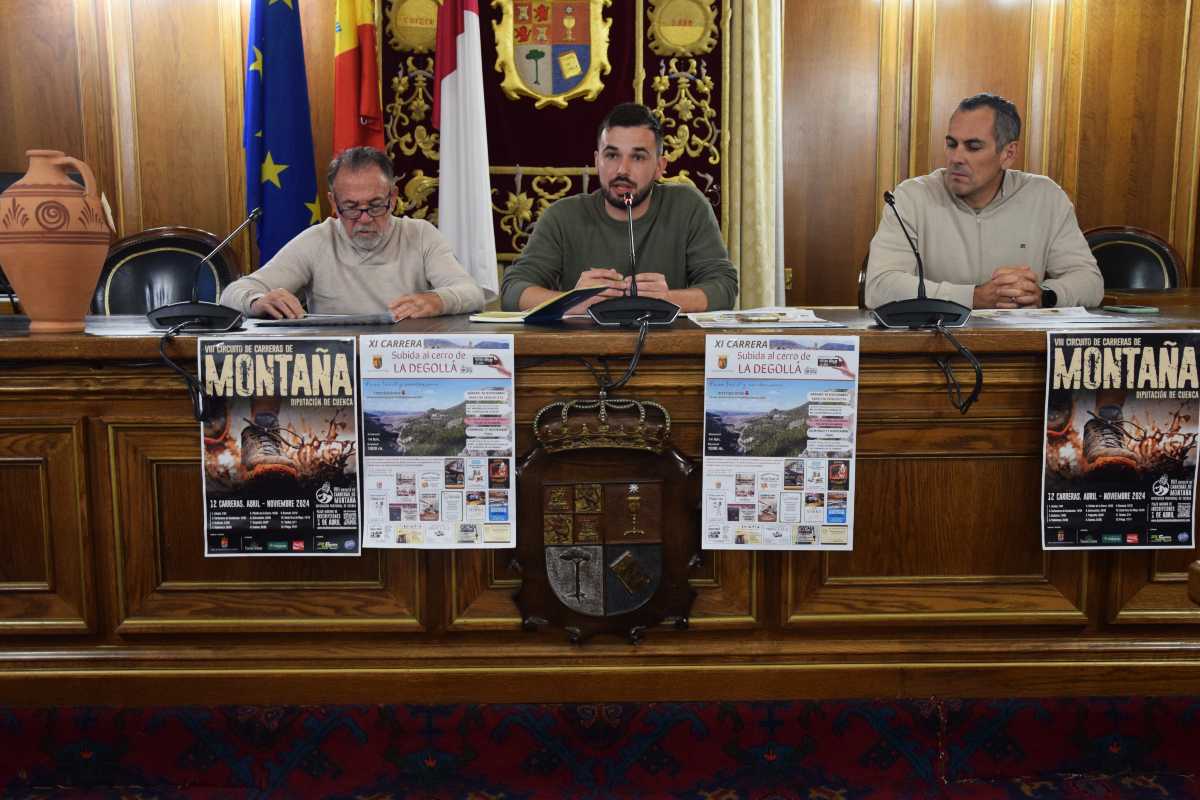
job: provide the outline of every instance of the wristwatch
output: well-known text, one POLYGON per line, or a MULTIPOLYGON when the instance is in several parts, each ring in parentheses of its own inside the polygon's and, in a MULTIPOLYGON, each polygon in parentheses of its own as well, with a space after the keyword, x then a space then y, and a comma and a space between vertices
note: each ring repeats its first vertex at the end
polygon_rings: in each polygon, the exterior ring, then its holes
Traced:
POLYGON ((1052 308, 1057 306, 1057 293, 1052 289, 1047 288, 1043 285, 1041 295, 1041 306, 1044 308, 1052 308))

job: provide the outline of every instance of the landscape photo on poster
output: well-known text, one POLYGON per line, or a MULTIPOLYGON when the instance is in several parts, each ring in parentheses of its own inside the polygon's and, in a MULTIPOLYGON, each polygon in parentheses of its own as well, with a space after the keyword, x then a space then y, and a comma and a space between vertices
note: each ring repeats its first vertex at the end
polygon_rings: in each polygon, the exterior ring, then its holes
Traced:
POLYGON ((844 381, 769 379, 707 379, 706 387, 705 456, 795 457, 814 452, 823 453, 849 451, 849 442, 844 434, 855 426, 853 392, 844 381), (816 404, 846 408, 846 419, 831 419, 827 416, 810 416, 810 405, 816 404))
MULTIPOLYGON (((468 454, 469 421, 467 415, 468 397, 495 395, 507 397, 508 387, 492 379, 463 379, 452 381, 409 379, 374 379, 364 382, 362 393, 364 454, 368 456, 462 456, 468 454)), ((507 450, 507 439, 495 442, 501 450, 507 450)), ((489 453, 495 455, 500 453, 489 449, 489 453)), ((479 438, 472 443, 478 447, 479 438)))

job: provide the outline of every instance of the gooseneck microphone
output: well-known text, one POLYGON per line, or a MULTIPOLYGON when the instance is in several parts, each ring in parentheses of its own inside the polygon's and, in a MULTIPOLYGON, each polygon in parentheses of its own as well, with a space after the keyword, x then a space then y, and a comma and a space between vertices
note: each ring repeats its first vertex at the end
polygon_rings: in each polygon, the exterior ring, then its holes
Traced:
POLYGON ((638 296, 636 274, 636 256, 633 220, 633 195, 625 192, 623 199, 627 214, 630 266, 630 289, 628 295, 609 298, 591 306, 586 310, 597 325, 637 328, 643 325, 669 325, 675 320, 680 310, 679 306, 664 299, 638 296))
POLYGON ((629 270, 631 278, 630 287, 630 296, 637 297, 638 292, 636 278, 636 246, 634 233, 632 207, 633 205, 633 198, 632 194, 627 192, 622 197, 627 216, 627 226, 629 241, 629 253, 630 257, 629 270))
POLYGON ((240 326, 243 318, 241 312, 215 302, 202 301, 198 299, 198 281, 202 269, 244 229, 261 215, 261 208, 255 208, 225 239, 195 265, 192 279, 191 299, 167 304, 147 312, 147 318, 156 329, 175 329, 202 332, 221 332, 235 330, 240 326))
POLYGON ((912 330, 942 327, 962 327, 969 318, 972 309, 952 301, 926 297, 923 263, 920 252, 896 206, 893 194, 885 190, 882 197, 896 217, 915 257, 917 268, 917 296, 912 299, 893 301, 871 310, 870 314, 879 325, 886 328, 904 328, 912 330))

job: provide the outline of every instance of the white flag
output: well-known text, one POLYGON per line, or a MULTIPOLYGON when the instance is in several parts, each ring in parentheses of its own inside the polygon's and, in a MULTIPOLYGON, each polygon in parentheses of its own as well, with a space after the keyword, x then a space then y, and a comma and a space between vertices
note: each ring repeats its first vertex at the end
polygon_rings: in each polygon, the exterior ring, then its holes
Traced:
POLYGON ((493 231, 486 123, 483 94, 479 0, 444 0, 439 10, 435 66, 434 126, 440 130, 439 183, 439 229, 449 242, 461 264, 483 288, 490 301, 498 295, 497 257, 493 231))

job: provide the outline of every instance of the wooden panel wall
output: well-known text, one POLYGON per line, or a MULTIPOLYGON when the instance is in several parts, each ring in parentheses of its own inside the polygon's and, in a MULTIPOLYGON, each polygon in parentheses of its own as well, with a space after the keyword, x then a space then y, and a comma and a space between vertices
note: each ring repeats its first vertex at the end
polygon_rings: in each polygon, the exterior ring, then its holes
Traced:
MULTIPOLYGON (((1180 250, 1180 235, 1173 235, 1176 203, 1189 204, 1183 191, 1192 181, 1177 172, 1189 162, 1194 173, 1194 159, 1181 159, 1181 148, 1196 149, 1196 125, 1184 121, 1185 70, 1188 53, 1190 0, 1145 0, 1136 4, 1114 0, 1094 0, 1088 4, 1082 23, 1072 34, 1083 61, 1079 106, 1077 165, 1073 175, 1081 225, 1129 224, 1152 229, 1170 237, 1180 250)), ((1200 51, 1191 51, 1191 59, 1200 58, 1200 51)))
MULTIPOLYGON (((124 78, 116 81, 116 103, 121 124, 120 150, 122 217, 126 232, 171 224, 186 224, 219 233, 225 230, 236 212, 231 203, 226 131, 237 115, 238 97, 226 98, 220 3, 158 3, 151 0, 111 0, 108 9, 114 52, 114 71, 124 78)), ((232 43, 236 62, 240 48, 232 43)))
MULTIPOLYGON (((6 0, 0 20, 0 171, 25 172, 24 150, 36 147, 59 148, 88 162, 112 205, 120 236, 162 225, 189 225, 223 235, 244 217, 245 195, 242 137, 243 77, 250 0, 223 0, 162 3, 157 0, 6 0)), ((332 155, 332 31, 334 0, 293 0, 302 15, 319 187, 324 192, 323 168, 332 155)), ((235 250, 246 252, 249 235, 235 250)))
MULTIPOLYGON (((1166 235, 1196 270, 1198 151, 1200 147, 1200 25, 1193 0, 787 0, 784 45, 785 257, 792 274, 791 303, 854 303, 855 277, 877 220, 880 191, 941 164, 941 139, 949 112, 959 97, 986 87, 1016 100, 1025 118, 1022 165, 1055 177, 1076 200, 1082 225, 1139 224, 1166 235)), ((241 220, 244 204, 241 134, 242 80, 249 0, 162 3, 155 0, 6 0, 0 22, 0 171, 24 171, 24 149, 50 145, 80 156, 91 165, 115 210, 122 235, 160 224, 188 224, 223 233, 241 220)), ((302 16, 318 173, 331 157, 333 0, 294 0, 302 16)))
POLYGON ((911 174, 924 174, 944 164, 943 150, 946 122, 961 98, 982 91, 991 91, 1009 98, 1024 112, 1028 105, 1027 75, 1030 49, 1029 35, 1032 4, 1005 2, 956 2, 952 0, 927 0, 917 4, 914 26, 918 34, 917 79, 914 83, 914 155, 911 174))
POLYGON ((875 196, 875 165, 873 157, 877 133, 880 76, 873 63, 880 49, 879 4, 872 0, 839 3, 839 14, 826 16, 807 14, 790 17, 784 47, 784 70, 795 82, 785 90, 796 95, 782 106, 784 130, 794 132, 784 148, 785 173, 804 178, 784 181, 784 205, 787 216, 785 247, 793 273, 792 291, 798 296, 836 296, 846 274, 853 274, 866 251, 847 248, 847 242, 868 240, 876 225, 872 207, 851 199, 875 196))
POLYGON ((820 15, 807 0, 787 0, 784 44, 785 260, 792 277, 788 300, 792 304, 854 304, 856 277, 880 211, 879 192, 943 165, 942 142, 948 118, 959 98, 981 91, 994 91, 1016 102, 1025 126, 1017 167, 1050 175, 1074 198, 1083 229, 1104 224, 1128 224, 1148 228, 1168 238, 1190 266, 1192 281, 1197 280, 1197 186, 1200 181, 1200 31, 1195 0, 971 0, 823 1, 820 15), (878 109, 866 117, 850 118, 864 93, 878 92, 878 109), (868 180, 862 172, 874 145, 874 177, 868 180), (813 208, 821 209, 823 226, 814 225, 813 208), (853 90, 841 86, 853 77, 853 90))
POLYGON ((0 171, 24 172, 28 165, 24 152, 35 147, 62 150, 70 154, 80 154, 83 148, 83 123, 80 112, 80 86, 73 0, 10 0, 4 4, 0 28, 0 171))
POLYGON ((332 158, 333 114, 333 78, 334 36, 333 27, 335 0, 303 0, 302 13, 302 22, 308 86, 313 129, 314 149, 318 191, 324 211, 328 213, 330 209, 325 194, 327 190, 325 176, 327 166, 332 158))

